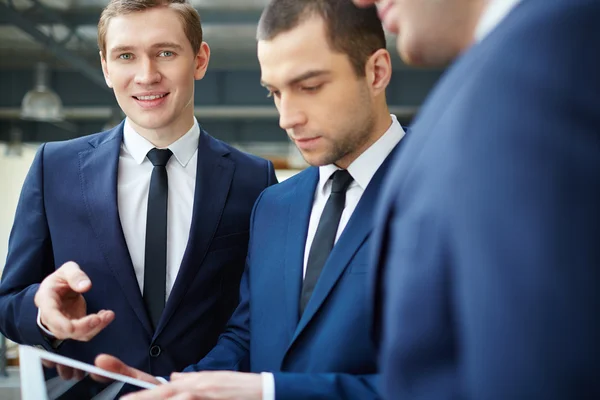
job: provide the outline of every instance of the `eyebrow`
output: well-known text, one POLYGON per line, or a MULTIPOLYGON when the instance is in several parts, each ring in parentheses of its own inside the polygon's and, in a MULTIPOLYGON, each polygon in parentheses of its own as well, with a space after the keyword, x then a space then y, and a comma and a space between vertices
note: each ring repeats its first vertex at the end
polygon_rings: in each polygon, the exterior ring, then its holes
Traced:
POLYGON ((183 50, 183 47, 180 45, 176 43, 172 42, 161 42, 152 45, 151 48, 170 48, 179 50, 183 50))
MULTIPOLYGON (((170 48, 175 49, 180 51, 184 49, 181 45, 171 42, 161 42, 159 43, 154 44, 150 47, 153 49, 160 48, 170 48)), ((133 51, 135 47, 126 45, 124 46, 117 46, 113 48, 110 49, 110 53, 114 53, 118 52, 119 53, 133 51)))
MULTIPOLYGON (((331 72, 327 70, 311 70, 313 71, 308 71, 288 81, 286 85, 290 86, 301 82, 308 79, 320 76, 327 75, 331 74, 331 72)), ((262 80, 261 80, 260 84, 264 87, 273 86, 266 82, 262 80)))
POLYGON ((117 53, 127 52, 133 50, 133 47, 131 46, 117 46, 110 49, 109 53, 114 53, 119 52, 117 53))

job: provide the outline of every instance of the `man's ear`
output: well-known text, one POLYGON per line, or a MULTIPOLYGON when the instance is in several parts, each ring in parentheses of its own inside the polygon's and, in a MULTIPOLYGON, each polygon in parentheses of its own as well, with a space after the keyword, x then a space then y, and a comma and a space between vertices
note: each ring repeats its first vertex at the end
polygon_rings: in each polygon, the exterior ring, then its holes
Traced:
POLYGON ((112 83, 109 76, 108 70, 107 63, 102 51, 99 51, 99 53, 101 61, 102 70, 104 77, 106 83, 109 88, 113 88, 112 83))
POLYGON ((202 42, 198 52, 196 55, 195 60, 194 79, 199 80, 204 77, 209 64, 210 56, 210 47, 206 42, 202 42))
POLYGON ((368 58, 365 68, 367 80, 372 92, 376 96, 385 91, 390 82, 392 71, 391 58, 389 52, 385 49, 379 49, 368 58))

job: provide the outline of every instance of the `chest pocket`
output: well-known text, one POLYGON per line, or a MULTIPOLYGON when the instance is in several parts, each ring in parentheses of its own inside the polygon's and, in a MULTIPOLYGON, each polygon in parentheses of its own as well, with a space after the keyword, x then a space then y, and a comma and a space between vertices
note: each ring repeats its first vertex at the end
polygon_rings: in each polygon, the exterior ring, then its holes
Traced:
POLYGON ((238 247, 247 247, 249 239, 249 231, 235 233, 219 236, 213 239, 209 248, 209 252, 217 251, 226 249, 230 249, 238 247))
POLYGON ((352 263, 349 267, 349 273, 352 274, 365 274, 369 272, 370 268, 370 263, 366 262, 362 262, 358 263, 352 263))

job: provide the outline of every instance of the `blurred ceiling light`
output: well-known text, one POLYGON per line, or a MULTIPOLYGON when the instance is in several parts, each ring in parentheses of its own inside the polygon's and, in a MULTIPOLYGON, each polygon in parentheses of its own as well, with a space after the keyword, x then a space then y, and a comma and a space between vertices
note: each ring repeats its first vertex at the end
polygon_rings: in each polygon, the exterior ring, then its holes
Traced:
POLYGON ((13 123, 11 124, 9 141, 6 145, 5 152, 5 156, 21 157, 23 151, 22 130, 17 126, 13 123))
POLYGON ((65 10, 70 10, 73 5, 73 1, 71 0, 40 0, 42 1, 38 1, 44 5, 44 6, 49 7, 54 9, 65 10))
POLYGON ((40 62, 36 65, 35 74, 35 87, 24 95, 21 107, 21 118, 31 120, 46 122, 56 122, 64 120, 63 108, 61 99, 49 86, 49 73, 47 63, 40 62))

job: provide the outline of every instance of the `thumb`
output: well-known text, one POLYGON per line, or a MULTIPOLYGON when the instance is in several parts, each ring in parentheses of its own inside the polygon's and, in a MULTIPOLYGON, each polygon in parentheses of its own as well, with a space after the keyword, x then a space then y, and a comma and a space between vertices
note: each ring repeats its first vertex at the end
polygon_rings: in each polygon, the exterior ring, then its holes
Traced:
MULTIPOLYGON (((158 384, 161 382, 151 375, 127 365, 118 358, 105 354, 99 354, 95 360, 95 366, 110 372, 116 373, 151 383, 158 384)), ((105 378, 98 379, 95 375, 94 379, 98 380, 107 379, 105 378)))
POLYGON ((87 292, 91 287, 91 281, 87 275, 82 271, 77 263, 71 261, 64 264, 59 268, 59 270, 63 278, 71 289, 76 292, 81 293, 87 292))

